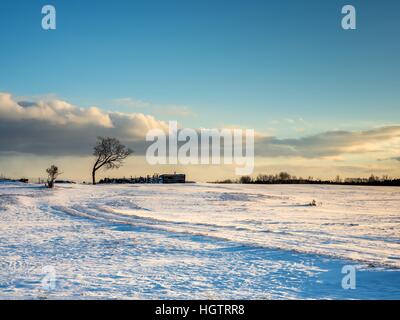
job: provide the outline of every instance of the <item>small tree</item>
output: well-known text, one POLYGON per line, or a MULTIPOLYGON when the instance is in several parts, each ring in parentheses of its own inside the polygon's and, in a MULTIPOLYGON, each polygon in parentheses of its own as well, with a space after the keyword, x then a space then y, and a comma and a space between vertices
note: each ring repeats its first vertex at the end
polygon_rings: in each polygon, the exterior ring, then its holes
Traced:
POLYGON ((256 179, 256 182, 259 183, 265 183, 269 181, 269 176, 265 174, 259 174, 256 179))
POLYGON ((242 184, 250 184, 252 182, 252 178, 249 176, 241 176, 239 182, 242 184))
POLYGON ((96 158, 96 160, 92 170, 92 181, 95 186, 96 180, 95 176, 97 171, 98 170, 103 167, 106 169, 113 169, 118 168, 123 165, 123 160, 127 158, 133 151, 120 143, 118 139, 107 137, 98 137, 98 140, 94 150, 93 154, 96 158))
POLYGON ((47 175, 48 173, 48 177, 47 184, 48 188, 52 188, 54 187, 54 183, 57 178, 61 173, 59 171, 58 167, 54 165, 53 164, 50 168, 46 169, 47 175))
POLYGON ((279 179, 282 181, 286 181, 291 179, 291 175, 289 173, 285 172, 280 172, 279 175, 279 179))

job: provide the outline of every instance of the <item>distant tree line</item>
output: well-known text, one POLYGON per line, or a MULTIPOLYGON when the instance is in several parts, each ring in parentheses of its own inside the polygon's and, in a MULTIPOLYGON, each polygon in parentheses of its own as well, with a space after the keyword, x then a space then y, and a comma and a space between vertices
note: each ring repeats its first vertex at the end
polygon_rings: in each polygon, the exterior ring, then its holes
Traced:
POLYGON ((102 179, 97 183, 100 184, 132 184, 141 183, 139 184, 148 183, 158 183, 160 182, 160 178, 158 174, 154 174, 153 176, 147 175, 146 177, 138 176, 140 177, 120 178, 106 178, 102 179))
POLYGON ((372 175, 368 178, 350 178, 342 179, 337 175, 335 179, 331 180, 316 179, 312 177, 305 178, 293 176, 286 172, 281 172, 277 174, 260 174, 256 177, 247 176, 243 176, 238 179, 233 180, 229 179, 213 182, 216 183, 227 184, 231 183, 246 184, 322 184, 345 185, 360 185, 383 186, 400 186, 400 179, 394 179, 387 176, 377 177, 379 176, 372 175))

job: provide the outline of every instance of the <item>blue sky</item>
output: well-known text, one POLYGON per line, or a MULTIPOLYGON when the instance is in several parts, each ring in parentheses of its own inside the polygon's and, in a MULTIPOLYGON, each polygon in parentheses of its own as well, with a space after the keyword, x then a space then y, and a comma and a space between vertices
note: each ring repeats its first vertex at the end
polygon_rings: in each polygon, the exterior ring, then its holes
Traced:
MULTIPOLYGON (((398 1, 350 1, 357 9, 358 30, 346 32, 340 28, 341 7, 349 1, 231 1, 218 0, 214 1, 76 1, 3 1, 0 6, 0 31, 3 47, 0 57, 0 90, 23 96, 53 93, 66 100, 85 107, 97 105, 110 110, 129 111, 127 107, 113 105, 112 100, 127 97, 160 105, 177 105, 189 107, 198 116, 185 119, 185 124, 195 126, 242 125, 262 131, 283 119, 302 119, 310 123, 311 131, 338 128, 338 124, 359 127, 373 123, 380 124, 399 119, 400 55, 400 43, 398 39, 400 28, 400 5, 398 1), (48 3, 55 5, 57 12, 57 31, 43 31, 41 27, 41 7, 48 3)), ((290 135, 295 133, 277 128, 284 134, 290 135)))
MULTIPOLYGON (((399 176, 400 118, 400 1, 282 0, 148 0, 144 1, 64 0, 37 1, 33 0, 1 0, 0 5, 0 131, 0 162, 3 172, 16 176, 21 176, 21 168, 27 168, 25 175, 32 174, 31 163, 36 163, 34 174, 40 174, 50 161, 70 167, 69 176, 80 178, 89 172, 80 162, 55 157, 66 150, 74 157, 85 157, 89 168, 91 145, 100 131, 113 134, 123 141, 140 137, 150 128, 163 125, 163 121, 178 120, 182 127, 238 127, 255 129, 264 140, 257 141, 256 172, 274 172, 285 170, 297 175, 331 177, 337 174, 345 176, 367 176, 372 173, 399 176), (41 28, 41 8, 47 4, 55 5, 57 12, 57 30, 45 31, 41 28), (341 9, 346 4, 353 4, 357 11, 357 30, 344 31, 341 27, 341 9), (21 101, 31 101, 21 109, 21 101)), ((132 163, 123 168, 121 174, 143 173, 145 161, 137 154, 132 163)), ((201 168, 194 168, 190 176, 211 179, 201 168)), ((215 167, 212 176, 231 177, 231 173, 215 167)), ((153 167, 145 173, 154 173, 153 167)), ((169 168, 173 172, 181 169, 169 168)))

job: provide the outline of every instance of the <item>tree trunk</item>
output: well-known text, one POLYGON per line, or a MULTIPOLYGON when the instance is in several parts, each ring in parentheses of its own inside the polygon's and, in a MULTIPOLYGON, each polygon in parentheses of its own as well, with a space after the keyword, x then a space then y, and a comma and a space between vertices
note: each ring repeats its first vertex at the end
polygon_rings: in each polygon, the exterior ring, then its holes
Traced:
POLYGON ((49 180, 47 186, 48 184, 48 188, 53 188, 54 186, 54 180, 49 180))
POLYGON ((96 170, 94 166, 92 173, 92 181, 93 185, 96 185, 96 180, 95 176, 96 170))

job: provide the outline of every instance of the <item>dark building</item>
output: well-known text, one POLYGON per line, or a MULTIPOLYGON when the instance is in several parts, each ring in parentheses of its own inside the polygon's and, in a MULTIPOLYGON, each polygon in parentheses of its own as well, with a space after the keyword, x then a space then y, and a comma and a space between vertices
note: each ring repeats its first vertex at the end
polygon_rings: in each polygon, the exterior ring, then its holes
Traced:
POLYGON ((161 183, 171 184, 172 183, 185 183, 186 175, 184 174, 163 174, 159 176, 159 178, 161 183))

